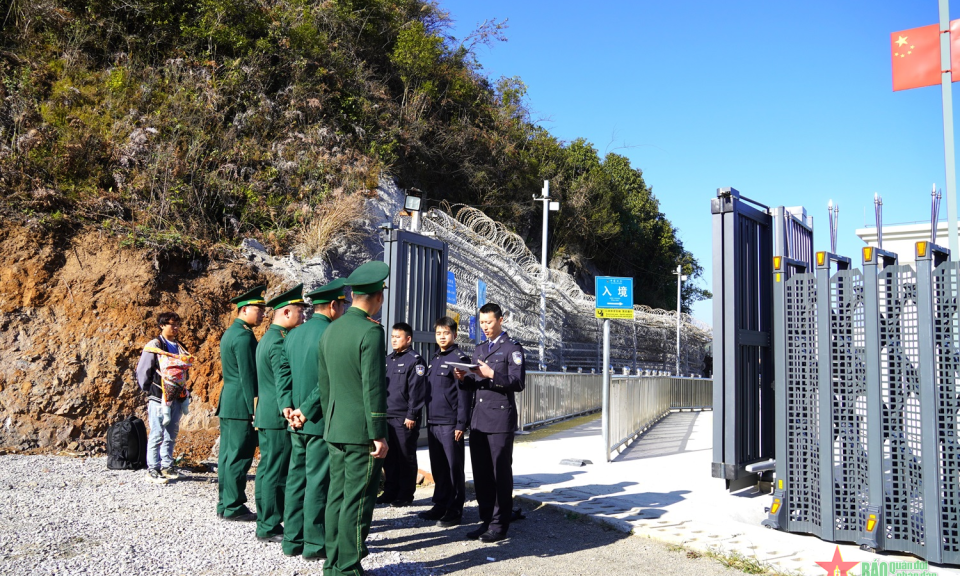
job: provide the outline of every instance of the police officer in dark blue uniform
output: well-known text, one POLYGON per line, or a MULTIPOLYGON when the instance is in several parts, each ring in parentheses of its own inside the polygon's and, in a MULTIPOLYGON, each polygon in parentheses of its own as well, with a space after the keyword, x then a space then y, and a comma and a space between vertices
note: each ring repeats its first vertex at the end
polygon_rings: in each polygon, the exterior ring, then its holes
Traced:
POLYGON ((377 503, 387 503, 395 507, 407 506, 413 502, 418 471, 416 451, 420 427, 420 418, 426 395, 426 363, 420 355, 411 349, 413 330, 409 324, 397 323, 392 327, 391 345, 394 350, 386 359, 387 383, 387 396, 388 450, 384 464, 385 482, 383 494, 377 499, 377 503))
POLYGON ((476 346, 471 362, 480 366, 467 372, 457 369, 453 372, 463 388, 476 391, 476 399, 471 420, 470 451, 473 469, 475 489, 482 526, 466 535, 471 539, 479 539, 484 542, 496 542, 505 538, 511 521, 513 480, 512 461, 514 434, 518 427, 518 412, 514 394, 525 388, 525 360, 523 347, 502 330, 502 308, 493 302, 480 307, 479 324, 489 341, 476 346))
POLYGON ((467 429, 473 393, 458 386, 450 361, 468 363, 469 357, 456 345, 457 321, 445 316, 435 322, 435 336, 440 350, 434 354, 427 371, 427 419, 429 456, 435 484, 432 509, 418 514, 421 519, 437 521, 438 526, 447 527, 460 525, 465 498, 464 455, 464 433, 467 429))

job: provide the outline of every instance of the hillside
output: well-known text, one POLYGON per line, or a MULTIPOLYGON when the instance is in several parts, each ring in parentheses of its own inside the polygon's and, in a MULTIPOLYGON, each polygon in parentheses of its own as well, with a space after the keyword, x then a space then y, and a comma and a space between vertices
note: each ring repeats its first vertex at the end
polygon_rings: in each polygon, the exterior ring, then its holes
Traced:
MULTIPOLYGON (((639 305, 673 308, 673 270, 679 261, 694 279, 702 272, 695 258, 684 249, 640 171, 616 153, 601 157, 588 141, 561 142, 529 118, 522 79, 485 77, 473 49, 504 38, 504 23, 489 22, 465 39, 450 38, 442 5, 420 0, 264 1, 256 0, 126 0, 12 0, 7 4, 0 50, 0 206, 7 218, 50 232, 91 228, 129 245, 186 258, 254 236, 278 252, 296 251, 308 257, 331 251, 334 238, 350 232, 363 200, 384 176, 424 193, 427 206, 446 201, 477 206, 521 235, 533 250, 539 251, 539 213, 530 198, 547 178, 562 207, 551 228, 551 262, 583 278, 598 272, 635 277, 639 305)), ((692 281, 684 286, 686 304, 705 295, 692 281)))

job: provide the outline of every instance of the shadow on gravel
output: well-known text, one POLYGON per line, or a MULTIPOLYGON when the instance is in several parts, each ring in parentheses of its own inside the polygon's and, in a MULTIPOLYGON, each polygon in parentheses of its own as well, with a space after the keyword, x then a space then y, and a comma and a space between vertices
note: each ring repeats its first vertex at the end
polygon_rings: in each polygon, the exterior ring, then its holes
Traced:
MULTIPOLYGON (((514 502, 523 504, 526 519, 511 523, 507 540, 492 544, 466 539, 466 534, 477 527, 479 522, 474 500, 465 511, 465 524, 452 528, 440 528, 429 522, 419 521, 422 525, 413 532, 395 533, 390 529, 397 529, 397 520, 385 520, 375 523, 384 537, 370 544, 384 551, 411 553, 417 551, 417 561, 427 573, 453 573, 479 567, 486 567, 483 573, 509 572, 508 564, 512 560, 528 557, 537 558, 557 557, 607 546, 628 537, 629 534, 597 525, 576 513, 563 511, 543 506, 528 511, 526 501, 514 502)), ((395 575, 398 566, 386 566, 366 572, 371 575, 395 575)), ((403 518, 401 522, 407 525, 408 519, 403 518)))

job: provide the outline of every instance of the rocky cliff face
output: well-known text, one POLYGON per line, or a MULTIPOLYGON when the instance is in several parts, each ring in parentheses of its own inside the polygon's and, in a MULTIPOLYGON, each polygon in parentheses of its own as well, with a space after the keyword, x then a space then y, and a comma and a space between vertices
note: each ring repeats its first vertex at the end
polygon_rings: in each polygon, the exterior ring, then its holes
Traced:
POLYGON ((183 317, 183 343, 197 356, 189 384, 194 395, 191 414, 182 421, 184 430, 216 427, 216 419, 212 417, 221 386, 218 340, 235 315, 228 300, 242 288, 275 280, 250 263, 152 257, 149 251, 122 247, 117 239, 92 230, 73 234, 44 232, 26 227, 11 226, 0 230, 0 447, 19 450, 70 446, 101 437, 110 424, 132 413, 145 415, 145 397, 136 385, 135 370, 143 345, 157 335, 156 316, 164 310, 174 310, 183 317))

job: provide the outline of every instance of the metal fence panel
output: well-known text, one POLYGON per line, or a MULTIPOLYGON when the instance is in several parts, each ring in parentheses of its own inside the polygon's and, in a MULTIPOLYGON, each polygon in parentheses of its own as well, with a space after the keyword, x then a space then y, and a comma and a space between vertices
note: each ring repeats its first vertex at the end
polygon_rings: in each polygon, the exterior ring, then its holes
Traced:
POLYGON ((923 500, 918 360, 919 355, 916 273, 910 265, 890 267, 881 272, 879 298, 881 310, 880 329, 881 363, 880 393, 883 400, 881 412, 885 477, 884 520, 883 549, 908 552, 922 556, 924 551, 923 500))
POLYGON ((672 409, 693 408, 695 406, 680 406, 675 404, 703 404, 698 408, 712 408, 712 381, 698 378, 680 378, 667 376, 619 377, 613 376, 610 385, 609 443, 607 453, 612 453, 651 427, 668 414, 672 409))
POLYGON ((785 284, 786 292, 784 310, 785 319, 786 379, 784 386, 788 417, 779 425, 785 427, 787 453, 780 458, 786 457, 786 477, 782 485, 784 491, 787 531, 820 535, 821 529, 819 446, 820 438, 818 379, 818 335, 816 322, 818 301, 815 273, 803 273, 792 276, 785 284))
POLYGON ((866 508, 868 504, 867 445, 864 333, 863 280, 860 270, 841 270, 831 278, 830 292, 831 316, 831 396, 833 404, 829 409, 832 421, 832 465, 828 470, 832 472, 832 494, 834 514, 834 540, 855 541, 866 522, 866 508))
POLYGON ((960 411, 960 337, 960 320, 957 297, 960 291, 960 262, 947 262, 937 267, 934 276, 935 309, 934 314, 937 361, 937 399, 939 459, 940 502, 941 506, 940 515, 943 549, 943 561, 949 563, 960 563, 960 484, 960 433, 958 429, 958 415, 960 411))
POLYGON ((602 391, 602 375, 548 372, 527 372, 524 391, 517 396, 518 407, 520 416, 520 428, 524 429, 566 418, 600 410, 602 391))
POLYGON ((713 403, 713 380, 697 378, 671 378, 670 399, 670 409, 712 409, 713 403))

